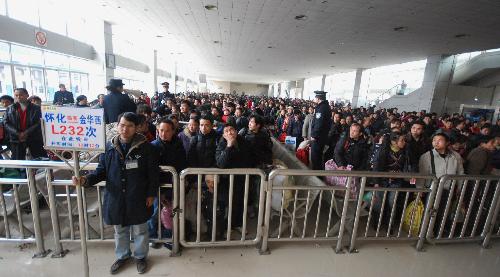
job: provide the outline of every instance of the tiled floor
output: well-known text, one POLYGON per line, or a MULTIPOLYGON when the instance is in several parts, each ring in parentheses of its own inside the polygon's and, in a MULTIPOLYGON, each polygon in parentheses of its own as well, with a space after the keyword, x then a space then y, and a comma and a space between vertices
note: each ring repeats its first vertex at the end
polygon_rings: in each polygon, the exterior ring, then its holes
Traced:
MULTIPOLYGON (((271 245, 272 255, 259 255, 254 247, 243 248, 197 249, 185 250, 180 257, 169 257, 167 249, 151 250, 150 259, 151 268, 146 276, 215 276, 219 277, 246 276, 274 276, 281 277, 304 276, 449 276, 457 277, 464 276, 500 276, 500 241, 495 241, 491 249, 483 249, 475 243, 455 245, 426 246, 426 252, 418 252, 407 243, 365 243, 360 246, 360 252, 356 254, 335 254, 330 245, 326 244, 320 245, 309 243, 271 245)), ((41 276, 53 277, 60 276, 83 276, 79 244, 68 244, 70 252, 64 259, 53 259, 49 257, 41 259, 31 259, 35 247, 20 248, 19 244, 0 243, 0 277, 41 276)), ((89 246, 90 276, 109 276, 109 267, 113 261, 113 245, 108 244, 93 244, 89 246)), ((137 276, 135 265, 131 263, 117 276, 137 276)))

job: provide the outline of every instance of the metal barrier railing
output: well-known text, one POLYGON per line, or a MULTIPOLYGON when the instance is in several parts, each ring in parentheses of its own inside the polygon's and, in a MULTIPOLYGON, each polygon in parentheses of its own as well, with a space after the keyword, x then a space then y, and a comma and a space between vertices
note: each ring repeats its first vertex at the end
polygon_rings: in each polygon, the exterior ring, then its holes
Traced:
POLYGON ((425 240, 425 236, 431 215, 433 202, 435 197, 437 186, 437 180, 434 176, 411 173, 358 173, 355 174, 361 175, 361 184, 357 204, 355 220, 350 244, 349 252, 355 252, 356 242, 364 240, 379 241, 395 241, 399 240, 410 241, 417 240, 416 250, 421 250, 425 240), (366 178, 385 178, 389 183, 385 186, 367 186, 366 178), (362 220, 363 207, 363 203, 369 207, 364 230, 358 235, 359 226, 362 220), (412 180, 415 185, 410 185, 412 180))
MULTIPOLYGON (((45 161, 24 161, 0 160, 0 167, 26 169, 28 178, 23 179, 5 178, 0 178, 0 214, 3 218, 3 226, 6 234, 0 241, 21 242, 36 242, 37 251, 33 257, 45 257, 51 250, 45 250, 45 238, 43 234, 38 203, 37 186, 35 179, 35 169, 44 169, 45 179, 47 190, 47 202, 49 206, 50 217, 54 239, 55 250, 52 257, 63 257, 68 252, 62 247, 62 242, 81 242, 81 237, 76 236, 74 219, 76 203, 76 192, 71 180, 67 179, 54 180, 54 170, 69 170, 67 165, 63 162, 45 161), (22 207, 30 203, 33 220, 33 232, 27 227, 22 215, 22 207), (20 235, 15 238, 11 233, 11 222, 16 219, 20 235), (65 216, 68 224, 61 224, 60 211, 66 206, 65 216), (61 225, 70 230, 68 236, 61 236, 61 225), (8 192, 3 192, 3 185, 13 185, 12 189, 8 192), (58 201, 57 197, 62 197, 64 201, 58 201), (34 233, 34 238, 25 234, 29 235, 34 233), (64 191, 57 191, 63 187, 64 191), (17 218, 13 215, 15 211, 17 218), (24 188, 29 188, 29 192, 24 188)), ((102 204, 101 189, 104 185, 100 182, 96 189, 90 188, 82 190, 83 208, 83 214, 86 230, 92 230, 97 237, 92 237, 89 232, 85 232, 85 241, 93 242, 114 241, 112 236, 105 237, 105 227, 102 216, 102 204), (91 205, 96 205, 98 212, 96 213, 99 226, 98 233, 91 225, 88 214, 90 201, 94 200, 93 197, 88 197, 86 191, 95 190, 97 194, 97 201, 91 205)), ((172 238, 162 238, 160 230, 158 238, 150 238, 154 242, 172 242, 172 256, 179 255, 178 230, 178 214, 176 213, 178 205, 178 175, 174 167, 160 166, 161 170, 168 172, 172 175, 172 184, 163 184, 160 188, 173 188, 173 202, 174 212, 172 238)), ((97 163, 88 163, 83 165, 82 170, 92 170, 96 168, 97 163)), ((158 227, 161 231, 161 224, 160 213, 158 213, 158 227)), ((161 207, 159 201, 157 207, 161 207)))
MULTIPOLYGON (((430 204, 427 205, 423 219, 419 224, 420 236, 401 237, 402 219, 398 229, 397 236, 392 236, 390 230, 396 220, 396 205, 399 193, 406 193, 405 202, 400 209, 405 210, 408 205, 408 198, 412 192, 417 193, 417 201, 423 197, 422 193, 430 193, 437 185, 433 176, 426 176, 415 174, 380 173, 372 172, 328 171, 295 170, 278 169, 271 172, 269 176, 269 184, 267 192, 264 236, 260 253, 268 253, 268 242, 285 241, 338 241, 334 250, 338 253, 342 252, 342 244, 344 232, 351 233, 351 237, 349 250, 353 251, 357 240, 419 240, 420 248, 425 238, 425 231, 429 218, 430 204), (431 189, 421 188, 403 188, 367 187, 368 178, 410 178, 431 180, 432 185, 431 189), (346 186, 327 186, 323 183, 318 184, 317 180, 311 179, 302 181, 310 185, 288 186, 275 186, 275 180, 277 176, 312 177, 326 177, 331 176, 344 177, 346 186), (379 236, 387 195, 391 193, 395 194, 390 212, 390 219, 385 237, 379 236), (376 194, 381 194, 382 201, 374 236, 369 236, 368 232, 376 194), (370 192, 372 196, 367 202, 371 203, 364 235, 357 235, 359 225, 362 217, 365 192, 370 192), (275 223, 277 230, 276 234, 269 234, 272 225, 271 216, 273 209, 280 221, 275 223), (288 218, 290 229, 286 238, 282 238, 282 229, 283 221, 288 218), (281 191, 281 199, 277 207, 273 208, 273 195, 274 191, 281 191), (326 197, 327 210, 322 213, 323 203, 326 197), (292 203, 286 203, 286 195, 288 191, 291 196, 288 197, 292 203), (322 221, 326 227, 325 232, 319 232, 322 227, 322 221), (351 189, 359 196, 351 197, 351 189), (302 227, 300 232, 295 230, 298 224, 302 227), (314 224, 307 224, 312 216, 314 224), (332 223, 338 216, 336 224, 332 228, 332 223), (358 190, 354 190, 354 186, 358 187, 356 183, 360 184, 358 190), (313 208, 317 199, 317 208, 313 208), (301 225, 296 221, 300 217, 301 225), (296 215, 300 210, 300 216, 296 215), (328 217, 322 218, 322 214, 328 217), (332 211, 336 212, 336 216, 332 211)), ((432 201, 433 194, 429 195, 432 201)))
MULTIPOLYGON (((255 245, 261 243, 260 253, 268 253, 268 242, 303 241, 336 241, 335 252, 342 252, 342 240, 347 238, 350 251, 354 251, 358 240, 410 240, 417 241, 416 249, 420 250, 426 240, 433 243, 481 241, 484 248, 488 246, 491 239, 500 237, 499 217, 500 209, 500 176, 443 176, 438 182, 435 177, 426 175, 367 172, 294 170, 278 169, 267 175, 260 169, 231 169, 187 168, 179 176, 173 167, 161 167, 172 175, 172 184, 161 186, 165 188, 173 188, 173 222, 172 239, 162 238, 160 225, 158 230, 159 237, 152 241, 173 242, 172 255, 178 255, 180 245, 187 247, 207 247, 255 245), (408 187, 374 186, 369 185, 371 178, 400 179, 419 179, 426 182, 427 186, 408 187), (345 177, 347 186, 326 186, 318 177, 329 176, 345 177), (193 220, 196 224, 195 236, 191 241, 188 235, 188 212, 195 212, 193 220), (290 176, 297 178, 299 184, 278 186, 277 182, 290 176), (257 218, 252 220, 249 210, 253 203, 258 209, 257 218), (208 176, 213 176, 213 185, 209 190, 204 181, 208 176), (351 191, 356 185, 358 196, 351 197, 351 191), (235 225, 242 235, 234 238, 235 225), (205 226, 207 235, 202 239, 205 226), (192 194, 186 193, 190 187, 192 194), (276 232, 270 233, 274 226, 276 232)), ((54 170, 69 170, 64 162, 0 160, 0 167, 26 169, 26 179, 0 178, 0 223, 5 235, 0 241, 25 242, 36 242, 36 252, 34 257, 44 257, 50 252, 45 247, 37 190, 42 190, 35 180, 36 169, 44 169, 45 178, 55 249, 54 257, 63 257, 66 252, 61 243, 82 241, 74 227, 73 211, 75 194, 71 180, 54 180, 54 170), (27 224, 27 217, 21 212, 24 206, 30 206, 32 221, 27 224), (61 234, 61 226, 69 228, 69 234, 61 234), (12 185, 12 189, 6 193, 2 190, 7 185, 12 185), (12 228, 18 226, 18 234, 13 234, 12 228), (62 224, 61 218, 66 218, 68 223, 62 224), (66 208, 67 215, 59 213, 66 208)), ((103 222, 101 189, 97 188, 94 192, 88 189, 82 191, 83 209, 78 214, 91 232, 82 237, 85 242, 112 241, 112 237, 105 236, 106 227, 103 222), (97 211, 97 223, 91 221, 87 213, 93 209, 97 211), (90 203, 95 197, 97 205, 90 203)), ((95 162, 82 165, 83 170, 96 168, 95 162)), ((158 213, 158 225, 162 224, 158 213)))
MULTIPOLYGON (((53 180, 52 170, 48 169, 46 175, 49 192, 49 205, 51 213, 51 217, 54 233, 54 239, 56 247, 55 255, 63 255, 67 252, 62 249, 61 242, 80 242, 81 238, 75 236, 74 212, 73 210, 76 194, 71 191, 74 187, 71 180, 53 180), (62 197, 66 199, 66 215, 69 228, 69 236, 61 236, 60 219, 58 208, 63 203, 56 201, 56 197, 62 197), (65 187, 64 193, 58 194, 55 193, 55 188, 60 188, 65 187)), ((173 167, 165 166, 160 166, 161 171, 170 173, 172 177, 172 184, 162 184, 159 189, 156 204, 158 208, 157 219, 158 237, 150 237, 150 241, 155 242, 172 243, 172 256, 179 254, 179 247, 177 238, 178 234, 178 223, 176 211, 178 206, 178 176, 176 171, 173 167), (162 233, 160 191, 162 189, 173 189, 173 206, 174 214, 172 236, 171 238, 163 238, 162 233)), ((113 228, 110 226, 105 226, 102 214, 103 206, 102 194, 101 190, 106 185, 102 181, 94 188, 85 188, 82 192, 84 211, 84 220, 86 227, 86 241, 89 242, 114 242, 113 228), (98 232, 90 221, 89 212, 95 213, 98 226, 98 232), (93 193, 89 198, 89 193, 93 193), (89 205, 94 206, 90 209, 89 205)), ((88 169, 94 169, 92 166, 88 169)))
POLYGON ((499 207, 498 203, 500 191, 500 176, 477 176, 455 175, 448 175, 441 178, 433 208, 435 213, 431 220, 427 233, 427 240, 432 243, 445 243, 475 241, 483 241, 483 246, 487 246, 494 230, 493 229, 497 220, 499 207))
POLYGON ((259 243, 262 237, 262 232, 261 228, 264 211, 264 191, 266 184, 266 174, 261 170, 252 168, 236 169, 189 168, 182 171, 180 177, 180 207, 181 213, 179 218, 180 234, 180 244, 185 247, 205 247, 251 245, 255 245, 259 243), (187 227, 187 214, 191 213, 196 208, 196 233, 193 241, 186 237, 186 232, 190 231, 187 227), (248 208, 251 200, 258 201, 258 211, 257 222, 253 225, 249 223, 249 213, 248 208), (186 201, 188 186, 192 188, 193 201, 186 201), (241 232, 241 236, 237 239, 232 239, 232 232, 241 232), (196 175, 196 181, 188 182, 188 176, 196 175), (251 192, 258 192, 257 200, 250 197, 251 192), (205 182, 212 182, 213 178, 213 189, 209 189, 205 182), (256 231, 250 240, 247 231, 256 231), (205 239, 202 238, 202 230, 206 226, 205 239), (187 202, 193 206, 187 207, 187 202), (205 225, 202 221, 202 216, 205 220, 205 225), (256 229, 251 230, 252 226, 256 229))
POLYGON ((276 177, 281 176, 307 176, 314 178, 317 176, 331 176, 337 174, 331 171, 295 170, 291 169, 278 169, 272 171, 269 175, 268 188, 266 191, 266 209, 264 225, 264 235, 260 251, 261 255, 269 253, 268 245, 268 241, 319 241, 332 240, 337 241, 336 253, 341 250, 341 243, 346 221, 349 198, 349 190, 352 183, 350 178, 349 178, 347 187, 333 186, 329 187, 323 184, 323 187, 320 180, 304 180, 309 184, 313 183, 317 185, 307 185, 303 184, 298 186, 291 185, 280 186, 276 186, 276 177), (324 196, 330 196, 327 225, 324 236, 318 236, 318 228, 320 224, 321 203, 324 196), (272 220, 271 220, 273 209, 272 200, 274 191, 281 191, 281 197, 279 205, 274 206, 276 211, 279 206, 279 219, 277 234, 270 234, 272 220), (318 207, 316 213, 314 229, 314 234, 311 236, 306 236, 307 226, 309 215, 312 211, 312 206, 319 194, 318 207), (337 236, 331 235, 332 212, 335 208, 337 214, 341 216, 337 236), (344 192, 342 209, 339 211, 337 207, 337 201, 334 196, 335 192, 344 192), (287 238, 282 238, 282 231, 284 218, 289 221, 290 230, 287 238), (295 230, 298 217, 303 219, 301 235, 293 236, 300 231, 295 230), (286 198, 293 198, 293 208, 289 207, 291 203, 286 204, 286 198), (290 192, 293 196, 286 197, 290 192))

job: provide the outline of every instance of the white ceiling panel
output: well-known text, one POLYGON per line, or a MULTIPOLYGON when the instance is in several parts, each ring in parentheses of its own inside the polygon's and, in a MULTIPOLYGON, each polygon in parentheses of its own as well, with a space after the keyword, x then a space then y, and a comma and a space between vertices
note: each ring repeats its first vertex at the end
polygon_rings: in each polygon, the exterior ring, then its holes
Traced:
MULTIPOLYGON (((200 63, 199 71, 212 77, 224 80, 247 82, 273 82, 353 70, 421 59, 433 54, 452 54, 500 47, 500 0, 414 0, 410 1, 392 0, 179 0, 94 0, 106 15, 106 19, 117 25, 125 24, 129 21, 138 22, 135 27, 162 35, 170 42, 178 41, 179 49, 173 52, 184 52, 200 63), (207 10, 204 5, 215 5, 217 9, 207 10), (407 31, 394 31, 395 27, 405 27, 407 31), (305 15, 304 20, 295 20, 298 15, 305 15), (465 39, 454 38, 460 34, 466 34, 465 39), (98 4, 106 1, 106 8, 98 4)), ((157 51, 171 52, 173 47, 163 48, 159 42, 157 51)))

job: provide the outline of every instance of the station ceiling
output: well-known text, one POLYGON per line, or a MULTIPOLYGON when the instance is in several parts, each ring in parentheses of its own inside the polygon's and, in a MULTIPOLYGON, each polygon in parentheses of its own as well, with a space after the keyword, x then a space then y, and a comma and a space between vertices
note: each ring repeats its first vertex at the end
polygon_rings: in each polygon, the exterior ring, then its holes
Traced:
POLYGON ((200 73, 206 73, 208 77, 221 80, 244 82, 269 83, 348 71, 358 68, 368 68, 423 59, 430 55, 441 54, 454 54, 500 47, 500 0, 414 0, 410 1, 394 0, 192 0, 95 0, 107 20, 116 25, 125 24, 133 19, 137 28, 151 32, 159 41, 155 46, 160 52, 165 48, 170 54, 195 64, 200 73))

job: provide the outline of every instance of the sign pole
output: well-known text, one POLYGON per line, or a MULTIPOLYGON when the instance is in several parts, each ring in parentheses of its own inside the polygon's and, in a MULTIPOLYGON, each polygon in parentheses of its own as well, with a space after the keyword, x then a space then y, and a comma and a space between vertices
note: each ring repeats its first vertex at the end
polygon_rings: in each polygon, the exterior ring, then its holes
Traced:
MULTIPOLYGON (((79 227, 81 243, 82 259, 83 257, 84 275, 85 277, 89 277, 89 267, 87 250, 86 231, 86 226, 84 216, 84 211, 82 199, 82 188, 79 184, 76 188, 77 192, 77 199, 79 218, 79 227)), ((74 163, 74 176, 80 181, 80 164, 79 151, 73 151, 74 163)))

